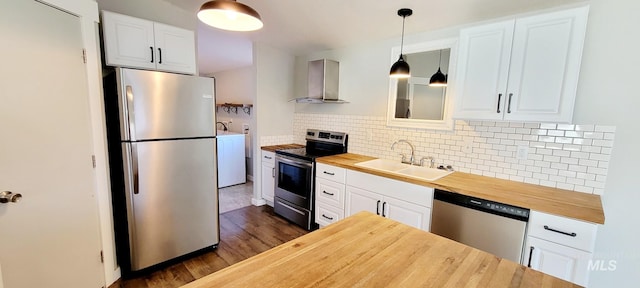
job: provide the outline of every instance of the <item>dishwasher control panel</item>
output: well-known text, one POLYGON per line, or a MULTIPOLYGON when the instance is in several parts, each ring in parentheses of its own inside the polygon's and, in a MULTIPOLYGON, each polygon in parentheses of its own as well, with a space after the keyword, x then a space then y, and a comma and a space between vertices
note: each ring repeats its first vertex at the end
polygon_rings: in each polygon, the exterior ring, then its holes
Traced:
POLYGON ((494 214, 511 218, 527 221, 529 217, 530 210, 529 209, 492 201, 473 197, 442 190, 436 189, 434 195, 434 199, 474 209, 480 210, 494 214))

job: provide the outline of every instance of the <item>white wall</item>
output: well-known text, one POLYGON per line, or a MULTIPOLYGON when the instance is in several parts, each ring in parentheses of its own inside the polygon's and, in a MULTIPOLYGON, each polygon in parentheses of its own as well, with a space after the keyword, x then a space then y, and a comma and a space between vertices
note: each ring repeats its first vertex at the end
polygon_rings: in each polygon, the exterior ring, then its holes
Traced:
POLYGON ((617 126, 615 142, 603 199, 606 219, 605 224, 599 228, 596 246, 596 259, 616 261, 616 271, 607 271, 591 272, 590 287, 637 287, 640 280, 640 250, 637 245, 640 237, 638 206, 640 202, 639 182, 637 173, 640 162, 640 137, 638 125, 640 124, 640 97, 637 84, 640 73, 640 39, 637 35, 640 19, 637 14, 640 9, 640 0, 617 0, 613 1, 592 1, 575 111, 574 122, 589 122, 617 126))
MULTIPOLYGON (((241 68, 219 72, 212 75, 216 80, 216 104, 230 103, 239 104, 254 104, 256 96, 255 94, 256 88, 256 84, 254 74, 254 68, 250 66, 241 68)), ((229 130, 235 132, 242 133, 242 124, 248 124, 251 130, 252 114, 248 114, 240 109, 236 113, 232 111, 227 112, 219 108, 217 111, 217 117, 218 121, 233 121, 229 126, 229 130)))
MULTIPOLYGON (((286 52, 277 49, 263 44, 254 44, 254 60, 253 60, 256 78, 256 101, 254 105, 255 117, 254 115, 255 123, 251 126, 255 127, 256 135, 256 145, 254 145, 254 155, 260 155, 261 138, 273 136, 278 137, 282 135, 289 135, 292 140, 293 132, 293 122, 294 102, 289 102, 290 99, 294 98, 293 90, 294 72, 294 57, 286 52)), ((264 203, 260 198, 261 193, 260 184, 260 173, 254 173, 254 195, 253 204, 260 204, 264 203)), ((261 157, 254 157, 254 167, 260 167, 261 157)))

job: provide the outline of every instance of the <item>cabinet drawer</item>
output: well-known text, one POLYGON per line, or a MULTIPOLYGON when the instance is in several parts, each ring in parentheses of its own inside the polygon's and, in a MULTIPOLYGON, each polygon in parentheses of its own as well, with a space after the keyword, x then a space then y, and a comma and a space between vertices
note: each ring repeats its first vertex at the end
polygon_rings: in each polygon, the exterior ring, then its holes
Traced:
POLYGON ((317 163, 316 168, 316 177, 322 178, 336 182, 345 184, 345 179, 346 169, 325 164, 321 163, 317 163))
POLYGON ((274 166, 275 164, 275 153, 273 152, 262 150, 261 157, 262 161, 265 162, 269 162, 273 163, 274 166))
POLYGON ((531 211, 529 222, 528 235, 563 245, 579 249, 586 251, 593 252, 594 243, 598 225, 573 219, 557 216, 536 211, 531 211))
POLYGON ((316 201, 321 202, 328 204, 340 209, 344 209, 344 201, 345 197, 344 195, 345 189, 345 185, 335 182, 320 178, 316 178, 316 201))
POLYGON ((315 222, 320 225, 325 226, 333 223, 338 221, 344 218, 344 210, 336 208, 330 205, 324 204, 326 203, 316 202, 315 222))
POLYGON ((350 186, 359 188, 408 202, 429 208, 433 205, 432 204, 434 189, 427 187, 383 177, 357 171, 351 170, 347 170, 347 185, 350 186))

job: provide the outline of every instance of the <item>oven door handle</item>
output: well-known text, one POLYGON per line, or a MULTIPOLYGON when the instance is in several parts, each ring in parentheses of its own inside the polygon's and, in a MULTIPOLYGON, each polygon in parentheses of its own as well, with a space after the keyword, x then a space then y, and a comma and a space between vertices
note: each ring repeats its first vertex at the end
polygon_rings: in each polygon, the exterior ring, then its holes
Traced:
POLYGON ((281 162, 295 166, 305 168, 309 168, 313 167, 313 164, 309 162, 302 160, 297 161, 289 158, 287 158, 280 156, 276 156, 276 162, 281 162))

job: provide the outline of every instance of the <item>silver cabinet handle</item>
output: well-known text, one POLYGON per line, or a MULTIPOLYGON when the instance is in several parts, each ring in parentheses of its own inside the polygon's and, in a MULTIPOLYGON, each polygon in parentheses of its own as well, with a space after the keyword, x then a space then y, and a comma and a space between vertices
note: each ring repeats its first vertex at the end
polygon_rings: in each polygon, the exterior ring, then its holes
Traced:
POLYGON ((576 237, 578 233, 572 232, 571 233, 558 230, 548 227, 550 226, 544 225, 543 227, 544 229, 549 231, 554 232, 565 235, 572 237, 576 237))
POLYGON ((14 193, 10 191, 3 191, 1 192, 0 193, 0 203, 9 203, 9 202, 13 203, 17 203, 18 202, 22 199, 22 195, 19 193, 14 193))
POLYGON ((275 168, 272 168, 272 177, 275 178, 275 168))

